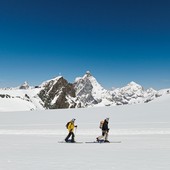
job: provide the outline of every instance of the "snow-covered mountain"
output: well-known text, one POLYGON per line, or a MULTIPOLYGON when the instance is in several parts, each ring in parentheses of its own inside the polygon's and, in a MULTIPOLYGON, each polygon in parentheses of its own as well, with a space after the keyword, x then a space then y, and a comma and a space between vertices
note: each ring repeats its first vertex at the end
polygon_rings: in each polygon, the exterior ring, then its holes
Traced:
POLYGON ((104 89, 92 75, 88 70, 83 77, 76 78, 74 83, 69 83, 64 77, 60 76, 50 80, 44 82, 38 86, 32 87, 26 82, 20 86, 16 88, 8 88, 0 89, 0 111, 17 111, 32 110, 47 109, 70 108, 92 107, 97 106, 112 106, 128 104, 147 103, 155 99, 156 98, 170 94, 170 89, 165 89, 158 91, 151 88, 146 90, 140 85, 134 82, 131 82, 124 87, 111 90, 104 89))
POLYGON ((128 104, 129 104, 146 103, 152 100, 156 97, 157 91, 151 88, 146 90, 140 85, 132 81, 129 84, 124 87, 115 89, 116 90, 111 91, 113 98, 117 105, 128 104))
POLYGON ((83 105, 84 106, 92 106, 100 104, 106 106, 104 105, 109 105, 113 104, 112 96, 110 92, 110 91, 107 90, 103 88, 91 74, 88 70, 85 75, 82 77, 76 78, 74 85, 76 91, 76 95, 83 105))
POLYGON ((74 108, 77 106, 76 99, 75 90, 73 84, 67 82, 63 77, 60 76, 55 78, 44 82, 40 85, 41 89, 38 95, 40 97, 44 104, 43 103, 44 108, 49 109, 67 108, 74 108))

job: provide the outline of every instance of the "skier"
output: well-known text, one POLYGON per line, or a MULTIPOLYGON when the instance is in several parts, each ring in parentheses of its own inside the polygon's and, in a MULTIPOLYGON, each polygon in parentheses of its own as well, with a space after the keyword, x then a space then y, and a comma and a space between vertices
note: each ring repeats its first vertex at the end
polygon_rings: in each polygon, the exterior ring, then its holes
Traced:
POLYGON ((102 135, 96 138, 97 141, 99 142, 103 140, 105 141, 103 142, 109 142, 108 139, 109 127, 108 129, 109 118, 106 118, 103 123, 101 128, 102 130, 102 135))
POLYGON ((66 125, 69 132, 66 138, 65 139, 66 142, 70 142, 74 143, 75 141, 74 136, 75 138, 74 131, 74 127, 78 128, 77 127, 77 125, 74 125, 74 123, 76 119, 73 118, 70 122, 66 123, 68 124, 66 125), (71 137, 71 140, 68 139, 71 137))

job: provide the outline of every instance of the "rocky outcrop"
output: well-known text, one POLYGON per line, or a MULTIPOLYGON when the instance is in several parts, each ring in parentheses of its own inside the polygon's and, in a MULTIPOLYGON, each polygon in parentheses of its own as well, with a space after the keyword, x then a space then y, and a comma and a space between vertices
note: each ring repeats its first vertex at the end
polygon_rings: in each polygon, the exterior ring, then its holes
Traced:
POLYGON ((51 109, 66 108, 75 108, 77 105, 76 101, 75 103, 76 98, 75 91, 73 84, 67 82, 62 76, 56 78, 43 83, 41 86, 42 86, 42 89, 38 95, 44 103, 44 107, 47 109, 51 109))

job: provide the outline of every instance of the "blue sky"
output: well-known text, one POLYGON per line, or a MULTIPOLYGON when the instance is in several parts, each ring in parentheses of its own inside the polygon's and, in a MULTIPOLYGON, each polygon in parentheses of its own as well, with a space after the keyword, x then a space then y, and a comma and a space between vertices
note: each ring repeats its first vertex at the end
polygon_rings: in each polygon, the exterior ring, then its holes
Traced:
POLYGON ((112 87, 121 87, 133 80, 146 88, 152 87, 156 89, 166 88, 170 88, 170 6, 170 1, 166 0, 121 0, 117 1, 111 0, 40 0, 6 0, 0 2, 0 61, 1 65, 0 70, 0 87, 18 86, 26 80, 32 85, 38 85, 43 81, 57 76, 61 74, 70 82, 74 82, 75 77, 83 76, 88 69, 102 86, 108 89, 112 87))

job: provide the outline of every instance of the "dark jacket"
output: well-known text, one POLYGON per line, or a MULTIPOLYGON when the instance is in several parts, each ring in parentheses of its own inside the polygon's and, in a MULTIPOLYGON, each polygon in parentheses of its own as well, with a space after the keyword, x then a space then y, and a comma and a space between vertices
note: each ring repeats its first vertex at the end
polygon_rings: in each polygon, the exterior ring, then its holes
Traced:
POLYGON ((105 131, 109 131, 108 124, 108 123, 105 119, 103 125, 102 130, 105 131))

